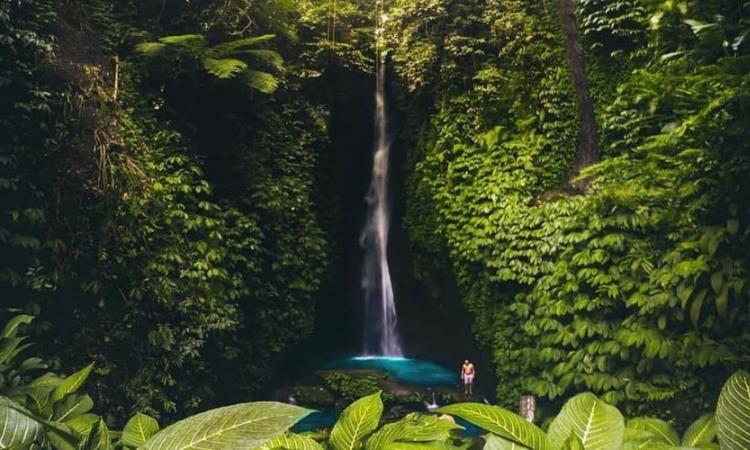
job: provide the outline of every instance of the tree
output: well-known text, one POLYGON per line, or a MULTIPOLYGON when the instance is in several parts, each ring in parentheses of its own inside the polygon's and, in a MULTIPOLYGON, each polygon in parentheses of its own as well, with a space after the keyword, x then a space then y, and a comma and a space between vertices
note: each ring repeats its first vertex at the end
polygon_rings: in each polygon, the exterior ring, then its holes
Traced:
POLYGON ((573 171, 574 175, 579 173, 582 169, 599 161, 598 134, 598 129, 595 117, 593 101, 591 95, 590 83, 587 75, 582 45, 576 21, 574 0, 559 0, 560 15, 565 35, 567 57, 574 88, 578 98, 580 113, 580 124, 578 149, 573 171))

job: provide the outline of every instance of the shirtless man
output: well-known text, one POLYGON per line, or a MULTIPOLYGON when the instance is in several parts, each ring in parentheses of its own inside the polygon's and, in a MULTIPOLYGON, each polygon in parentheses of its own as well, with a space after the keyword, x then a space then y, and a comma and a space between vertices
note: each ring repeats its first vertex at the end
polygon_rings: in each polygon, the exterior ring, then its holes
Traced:
POLYGON ((473 395, 473 385, 475 374, 475 368, 473 364, 469 360, 465 360, 462 367, 461 372, 461 378, 463 382, 464 386, 465 395, 473 395))

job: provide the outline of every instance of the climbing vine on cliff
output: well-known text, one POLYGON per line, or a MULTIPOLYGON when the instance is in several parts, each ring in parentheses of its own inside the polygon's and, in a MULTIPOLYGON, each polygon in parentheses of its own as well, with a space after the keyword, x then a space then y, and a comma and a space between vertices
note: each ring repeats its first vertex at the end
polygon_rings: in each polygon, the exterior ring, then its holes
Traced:
MULTIPOLYGON (((511 1, 478 9, 472 17, 489 31, 470 65, 449 49, 454 35, 464 33, 461 21, 431 28, 430 9, 421 16, 405 4, 396 10, 397 43, 411 42, 410 49, 428 48, 425 58, 407 58, 394 70, 415 93, 434 88, 431 111, 417 122, 419 140, 414 141, 408 227, 418 253, 444 256, 456 277, 466 305, 475 313, 475 333, 494 356, 499 398, 511 405, 520 394, 530 392, 552 399, 585 390, 597 392, 610 402, 647 408, 658 403, 702 401, 715 395, 716 381, 744 362, 747 351, 747 254, 739 249, 747 247, 748 185, 740 174, 748 171, 746 133, 741 124, 747 112, 746 46, 742 37, 747 23, 747 8, 713 2, 653 6, 647 2, 582 2, 577 11, 590 63, 589 68, 605 160, 583 172, 593 183, 584 193, 569 185, 576 145, 576 106, 565 61, 562 32, 552 1, 533 6, 511 1), (413 78, 427 69, 421 61, 432 61, 441 69, 413 78), (716 52, 716 36, 725 36, 725 55, 716 52), (722 23, 712 22, 712 14, 722 14, 722 23), (503 25, 512 24, 513 34, 504 32, 503 25)), ((407 110, 415 104, 408 98, 402 103, 407 110)))

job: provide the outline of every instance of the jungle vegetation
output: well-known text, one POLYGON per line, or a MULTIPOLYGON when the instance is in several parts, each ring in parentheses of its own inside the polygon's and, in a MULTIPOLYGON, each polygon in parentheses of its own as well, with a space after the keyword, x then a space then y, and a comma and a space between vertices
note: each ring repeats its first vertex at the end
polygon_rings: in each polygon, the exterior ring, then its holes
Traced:
MULTIPOLYGON (((342 85, 358 77, 371 77, 374 65, 373 0, 0 0, 0 293, 5 327, 0 344, 0 417, 26 427, 20 442, 0 437, 0 448, 53 447, 57 449, 172 448, 159 443, 213 420, 243 420, 264 411, 279 411, 268 430, 248 427, 228 439, 245 448, 403 450, 466 445, 450 425, 419 414, 379 428, 378 394, 355 402, 328 436, 287 434, 306 411, 287 406, 248 403, 178 420, 215 407, 263 398, 285 356, 294 353, 314 331, 326 285, 338 265, 342 217, 349 213, 330 200, 339 194, 331 181, 334 105, 343 101, 342 85), (355 433, 343 431, 354 418, 365 425, 355 433), (30 358, 26 335, 37 343, 30 358)), ((750 67, 750 2, 733 0, 386 0, 385 42, 400 145, 404 150, 405 228, 417 278, 438 303, 454 284, 496 378, 497 406, 451 405, 444 411, 485 428, 489 450, 512 448, 750 448, 747 429, 724 418, 750 409, 738 386, 750 386, 750 67), (550 424, 527 424, 511 413, 522 394, 536 394, 550 424), (614 434, 600 439, 579 435, 583 410, 597 410, 587 424, 614 434)))

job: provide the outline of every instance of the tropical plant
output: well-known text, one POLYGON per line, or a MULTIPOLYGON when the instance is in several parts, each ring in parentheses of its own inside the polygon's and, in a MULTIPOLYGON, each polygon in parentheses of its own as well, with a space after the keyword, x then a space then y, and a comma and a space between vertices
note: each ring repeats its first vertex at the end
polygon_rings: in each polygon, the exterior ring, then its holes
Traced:
POLYGON ((383 410, 380 391, 353 402, 345 409, 325 442, 317 442, 328 436, 321 434, 297 434, 288 430, 295 424, 313 411, 277 402, 259 402, 240 404, 211 410, 183 420, 155 433, 157 426, 151 421, 145 427, 140 424, 149 418, 142 416, 133 417, 125 428, 122 442, 138 443, 138 450, 228 450, 240 447, 261 450, 322 450, 326 448, 337 450, 417 450, 440 444, 446 449, 455 447, 454 431, 462 428, 453 422, 441 419, 434 415, 411 413, 400 420, 383 426, 378 430, 383 410), (147 429, 147 433, 133 432, 133 430, 147 429))
POLYGON ((380 391, 359 399, 345 409, 330 433, 296 434, 289 429, 313 411, 297 406, 274 402, 251 402, 213 409, 179 421, 161 430, 154 418, 138 413, 128 421, 122 433, 111 433, 102 419, 95 417, 67 427, 58 422, 45 420, 5 397, 0 397, 0 422, 5 424, 0 437, 0 449, 24 446, 52 447, 56 450, 108 450, 121 447, 127 450, 229 450, 240 448, 263 450, 385 450, 464 449, 470 443, 456 434, 462 428, 444 415, 460 417, 488 432, 483 438, 486 450, 664 450, 684 448, 711 450, 719 448, 716 442, 717 434, 721 450, 747 449, 750 442, 750 394, 750 373, 739 371, 729 379, 722 390, 716 415, 708 414, 702 416, 688 427, 681 439, 670 423, 656 418, 640 417, 625 421, 620 411, 590 393, 583 393, 569 399, 551 423, 547 432, 516 414, 499 406, 474 403, 453 404, 440 409, 437 415, 410 413, 401 419, 378 428, 382 419, 383 405, 380 391))
POLYGON ((11 448, 16 445, 51 445, 60 450, 74 449, 81 442, 88 440, 92 429, 96 429, 99 436, 109 436, 105 425, 100 423, 101 419, 90 412, 93 407, 93 402, 90 396, 79 392, 93 369, 93 365, 88 365, 72 375, 64 377, 52 372, 47 372, 39 376, 33 376, 34 371, 45 369, 49 366, 39 357, 20 358, 22 351, 29 347, 28 338, 20 334, 22 326, 30 324, 35 318, 29 315, 18 315, 8 321, 0 337, 0 422, 5 424, 0 435, 0 448, 11 448))
POLYGON ((620 411, 590 393, 579 394, 568 400, 550 425, 547 433, 514 413, 501 407, 474 403, 455 404, 441 408, 440 412, 460 417, 492 433, 485 437, 487 450, 519 448, 537 450, 580 449, 589 450, 626 450, 641 449, 648 450, 689 448, 711 450, 715 449, 730 450, 750 448, 750 374, 740 370, 726 382, 719 399, 716 414, 705 414, 692 423, 686 430, 681 439, 671 423, 657 418, 642 417, 629 420, 626 424, 620 411))
POLYGON ((146 42, 137 45, 136 50, 143 55, 151 58, 163 56, 185 62, 198 62, 204 71, 221 80, 238 78, 251 88, 264 93, 272 93, 277 89, 279 82, 277 76, 269 72, 253 68, 249 65, 253 62, 262 64, 278 72, 283 70, 283 60, 280 54, 272 50, 255 48, 260 44, 265 43, 273 39, 273 34, 244 38, 211 45, 205 35, 197 34, 188 34, 162 37, 155 42, 146 42))

